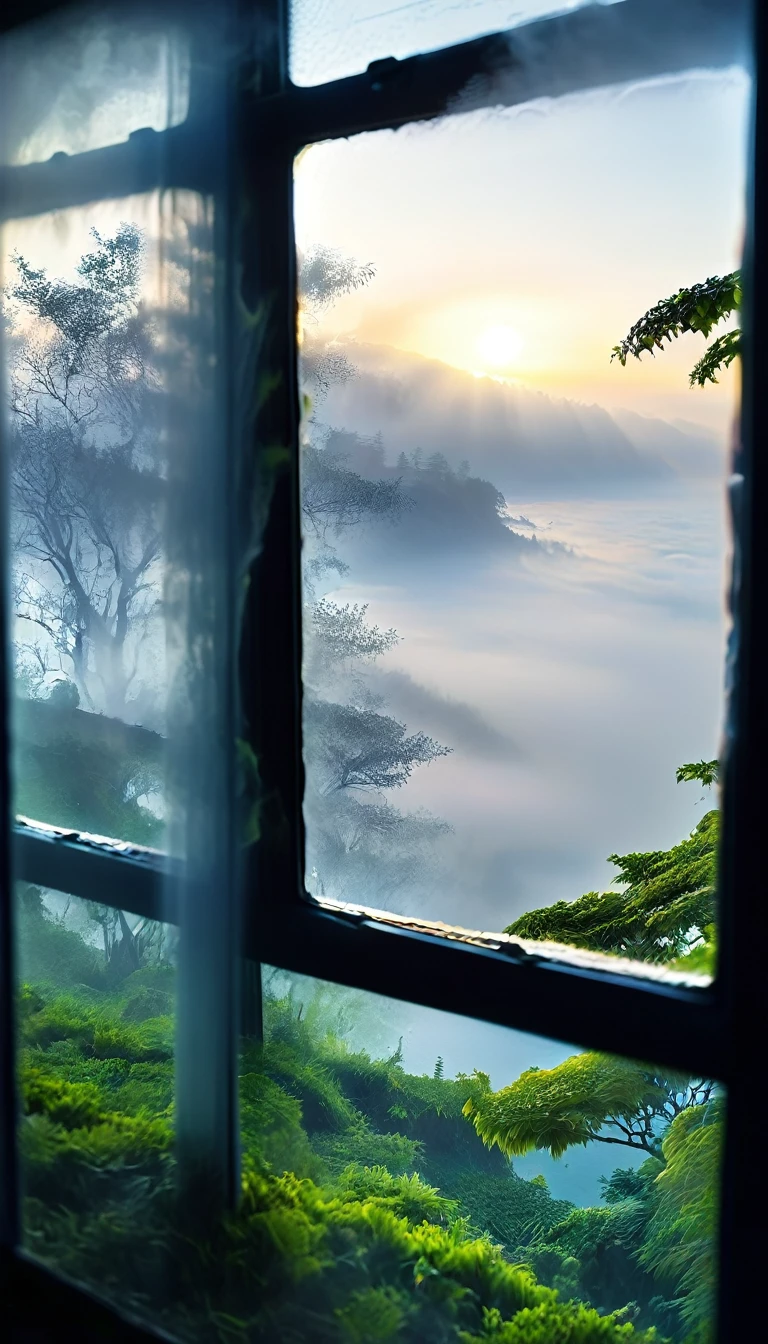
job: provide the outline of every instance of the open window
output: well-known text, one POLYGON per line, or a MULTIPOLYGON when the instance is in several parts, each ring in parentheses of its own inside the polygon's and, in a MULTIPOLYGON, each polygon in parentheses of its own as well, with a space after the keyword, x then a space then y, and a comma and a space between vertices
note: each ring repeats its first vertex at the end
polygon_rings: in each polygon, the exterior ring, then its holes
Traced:
POLYGON ((26 5, 9 12, 0 48, 5 619, 2 1117, 3 1247, 16 1302, 45 1284, 52 1311, 90 1312, 94 1329, 155 1330, 190 1339, 330 1341, 726 1340, 750 1333, 760 1253, 761 1115, 750 1030, 760 1018, 761 577, 760 344, 764 32, 760 13, 734 0, 381 6, 278 1, 163 4, 26 5))

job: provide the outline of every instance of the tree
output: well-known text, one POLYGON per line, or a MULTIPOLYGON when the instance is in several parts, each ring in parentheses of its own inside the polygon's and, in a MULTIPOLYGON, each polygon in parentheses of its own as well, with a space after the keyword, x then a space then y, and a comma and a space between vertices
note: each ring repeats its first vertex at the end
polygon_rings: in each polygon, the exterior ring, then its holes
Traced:
MULTIPOLYGON (((713 809, 706 813, 689 837, 668 850, 608 857, 619 869, 616 881, 624 886, 622 891, 591 892, 571 902, 562 901, 524 914, 504 931, 520 938, 550 941, 654 962, 673 963, 692 951, 715 921, 717 847, 719 835, 719 812, 713 809)), ((717 762, 698 762, 679 767, 677 781, 697 780, 710 787, 717 779, 717 762)))
POLYGON ((305 529, 313 540, 327 547, 329 535, 337 537, 346 529, 359 526, 367 517, 398 517, 405 505, 400 480, 370 480, 349 469, 342 454, 330 452, 311 443, 304 447, 302 455, 302 511, 305 529))
MULTIPOLYGON (((632 327, 623 341, 613 348, 612 357, 625 367, 629 354, 638 359, 645 353, 664 349, 664 341, 670 342, 684 332, 695 331, 707 337, 720 322, 742 307, 742 287, 740 270, 722 277, 714 276, 689 288, 684 288, 650 308, 632 327)), ((741 333, 737 327, 714 339, 689 375, 690 386, 703 386, 708 382, 716 383, 718 370, 729 367, 741 352, 741 333)))
POLYGON ((112 239, 92 231, 96 246, 80 260, 75 283, 52 279, 17 253, 14 259, 18 279, 10 286, 12 337, 10 424, 15 616, 36 628, 41 638, 33 647, 43 672, 63 671, 71 678, 85 707, 130 718, 141 652, 159 601, 161 479, 157 467, 157 428, 153 422, 152 398, 156 380, 152 365, 150 321, 139 297, 144 243, 137 227, 122 223, 112 239))
POLYGON ((715 1099, 707 1105, 698 1106, 678 1115, 670 1125, 662 1143, 665 1166, 654 1183, 655 1200, 638 1259, 656 1277, 670 1285, 679 1297, 682 1319, 694 1333, 689 1338, 698 1342, 709 1337, 714 1314, 719 1186, 716 1176, 722 1157, 723 1133, 722 1100, 715 1099))
POLYGON ((471 1092, 463 1110, 487 1146, 497 1145, 507 1157, 521 1156, 532 1150, 547 1150, 556 1158, 572 1146, 598 1142, 638 1149, 652 1156, 661 1154, 661 1131, 683 1111, 706 1104, 712 1095, 714 1082, 662 1072, 648 1065, 591 1052, 572 1056, 551 1070, 530 1068, 512 1084, 493 1093, 488 1075, 477 1071, 467 1082, 471 1092))
POLYGON ((377 792, 400 787, 406 783, 416 765, 427 764, 451 751, 420 731, 408 736, 405 726, 393 718, 372 709, 334 703, 323 700, 309 700, 305 707, 306 754, 308 763, 316 776, 316 786, 322 794, 331 794, 343 788, 377 792))
POLYGON ((360 264, 335 249, 318 245, 299 255, 298 286, 301 299, 301 320, 300 325, 302 381, 316 404, 323 400, 332 384, 348 381, 356 376, 356 370, 344 351, 318 337, 316 329, 320 316, 341 297, 368 284, 375 274, 375 266, 371 263, 360 264))
POLYGON ((383 699, 372 693, 365 679, 368 667, 398 644, 397 632, 367 622, 367 603, 340 604, 317 592, 329 575, 344 575, 349 569, 337 550, 337 543, 371 522, 385 520, 397 525, 410 502, 402 488, 401 475, 386 471, 380 439, 369 442, 372 474, 363 474, 349 466, 349 450, 356 438, 318 424, 313 411, 332 383, 356 376, 344 353, 324 344, 314 330, 319 317, 338 297, 370 282, 375 272, 371 264, 361 266, 329 248, 315 248, 300 258, 299 277, 303 316, 301 364, 306 396, 306 435, 301 457, 301 503, 304 533, 304 741, 307 781, 304 804, 307 823, 307 883, 314 894, 387 906, 404 886, 423 883, 432 846, 450 827, 422 810, 404 814, 386 801, 387 791, 405 786, 414 769, 448 753, 448 749, 421 732, 409 733, 406 726, 385 712, 383 699))

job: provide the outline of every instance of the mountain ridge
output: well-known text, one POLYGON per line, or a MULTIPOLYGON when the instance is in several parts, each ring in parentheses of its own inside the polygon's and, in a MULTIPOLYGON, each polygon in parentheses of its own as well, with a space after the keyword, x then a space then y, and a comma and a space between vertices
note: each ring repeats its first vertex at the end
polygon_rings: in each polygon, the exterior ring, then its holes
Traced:
POLYGON ((316 409, 316 421, 330 428, 342 428, 368 437, 381 434, 388 459, 395 461, 400 452, 442 453, 453 468, 467 460, 472 471, 493 482, 507 497, 587 495, 621 495, 642 486, 649 490, 666 489, 682 478, 722 475, 724 454, 717 434, 627 410, 610 411, 596 403, 582 403, 490 377, 479 377, 433 359, 392 347, 348 342, 335 344, 355 369, 355 377, 330 385, 316 409))

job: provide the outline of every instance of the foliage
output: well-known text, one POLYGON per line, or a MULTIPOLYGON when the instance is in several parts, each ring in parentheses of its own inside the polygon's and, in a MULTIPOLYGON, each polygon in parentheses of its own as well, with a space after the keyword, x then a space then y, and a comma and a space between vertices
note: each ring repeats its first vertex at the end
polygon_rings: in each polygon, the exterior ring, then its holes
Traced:
POLYGON ((305 709, 305 729, 307 736, 306 760, 314 772, 322 794, 344 789, 380 791, 400 787, 406 783, 416 765, 427 764, 451 751, 422 732, 408 735, 405 726, 393 718, 370 709, 318 700, 309 701, 305 709))
POLYGON ((139 228, 123 223, 111 239, 92 231, 96 249, 81 258, 75 284, 53 279, 18 254, 13 258, 18 278, 9 288, 11 322, 21 313, 27 324, 16 323, 11 373, 11 497, 14 534, 14 602, 17 619, 31 624, 36 642, 32 645, 44 673, 63 672, 74 684, 84 705, 118 717, 140 690, 136 683, 140 647, 150 628, 158 604, 159 516, 162 488, 155 458, 157 436, 149 407, 154 389, 151 325, 140 299, 144 243, 139 228))
POLYGON ((706 787, 710 787, 717 782, 719 775, 719 762, 715 760, 707 761, 701 761, 685 764, 677 768, 676 775, 677 782, 690 781, 698 781, 706 787))
MULTIPOLYGON (((611 358, 617 358, 624 367, 629 355, 639 359, 643 353, 664 349, 664 341, 670 342, 686 331, 698 332, 706 337, 719 322, 740 309, 742 298, 741 275, 738 270, 721 277, 710 277, 706 281, 681 290, 650 308, 632 327, 626 338, 613 349, 611 358)), ((690 375, 690 385, 704 386, 706 382, 717 382, 716 372, 722 367, 728 367, 741 352, 741 332, 736 328, 716 339, 695 366, 690 375)))
MULTIPOLYGON (((368 890, 370 901, 387 906, 404 885, 417 885, 424 876, 435 843, 450 827, 423 813, 401 813, 385 800, 387 791, 405 784, 415 768, 449 751, 422 732, 411 733, 384 710, 383 700, 369 691, 364 674, 373 661, 389 652, 400 638, 394 629, 383 630, 366 620, 367 604, 339 604, 317 593, 321 585, 349 570, 334 543, 376 523, 399 527, 414 502, 403 490, 399 473, 386 468, 379 439, 372 442, 377 470, 357 470, 349 451, 365 441, 338 431, 321 432, 312 414, 307 393, 306 437, 302 446, 301 503, 304 538, 304 723, 307 772, 307 885, 313 895, 360 900, 360 889, 368 890)), ((299 279, 302 304, 302 376, 317 405, 333 382, 344 382, 356 374, 344 353, 316 336, 318 318, 338 297, 370 282, 375 271, 327 248, 315 248, 301 258, 299 279)))
POLYGON ((304 524, 316 540, 328 544, 328 536, 338 536, 343 530, 358 526, 368 517, 395 519, 406 506, 399 478, 391 480, 369 480, 347 466, 346 455, 307 444, 302 452, 302 492, 301 501, 304 524))
POLYGON ((356 660, 374 659, 389 651, 399 640, 394 628, 383 631, 377 626, 371 626, 366 623, 367 604, 341 606, 324 599, 314 605, 311 615, 315 633, 322 648, 325 662, 330 665, 347 664, 356 660))
POLYGON ((104 984, 105 974, 103 962, 95 948, 85 943, 79 934, 54 917, 45 905, 40 888, 27 883, 18 883, 16 891, 17 936, 17 955, 22 975, 39 986, 63 986, 78 983, 95 988, 104 984))
POLYGON ((508 1156, 520 1156, 534 1149, 546 1149, 556 1158, 570 1147, 596 1141, 637 1148, 654 1155, 659 1146, 658 1130, 660 1122, 665 1124, 682 1111, 707 1101, 714 1085, 708 1082, 698 1083, 682 1076, 666 1075, 645 1065, 592 1052, 572 1056, 552 1069, 529 1068, 512 1084, 493 1093, 488 1075, 477 1071, 469 1081, 472 1090, 463 1110, 486 1145, 496 1145, 508 1156))
POLYGON ((662 1144, 665 1166, 655 1181, 657 1199, 639 1260, 679 1295, 681 1315, 698 1342, 709 1338, 708 1324, 713 1320, 719 1182, 716 1178, 720 1168, 723 1133, 722 1100, 716 1099, 709 1104, 681 1113, 670 1125, 662 1144))
POLYGON ((156 815, 140 800, 156 791, 161 777, 163 739, 157 733, 59 701, 52 694, 47 700, 17 698, 14 705, 14 723, 24 766, 17 773, 15 800, 17 814, 97 835, 117 836, 137 844, 157 846, 164 828, 156 815))
MULTIPOLYGON (((714 923, 719 813, 713 809, 703 817, 689 837, 668 850, 609 857, 619 870, 617 881, 623 885, 623 891, 591 892, 572 902, 562 902, 523 915, 507 928, 508 933, 527 939, 552 941, 657 962, 675 962, 699 942, 704 929, 714 923)), ((678 780, 698 780, 708 785, 716 779, 716 762, 701 762, 679 767, 678 780)))
MULTIPOLYGON (((327 1344, 333 1339, 462 1342, 477 1339, 653 1340, 653 1323, 681 1339, 676 1309, 658 1295, 656 1268, 672 1297, 691 1295, 674 1277, 688 1269, 692 1242, 675 1211, 685 1193, 678 1173, 664 1193, 657 1177, 678 1154, 661 1132, 675 1114, 696 1115, 702 1091, 647 1069, 593 1056, 579 1056, 554 1070, 530 1071, 503 1093, 525 1094, 532 1137, 545 1137, 554 1152, 566 1126, 570 1142, 598 1138, 600 1103, 642 1141, 644 1108, 663 1145, 639 1173, 615 1173, 605 1185, 605 1208, 581 1210, 552 1198, 543 1182, 523 1181, 477 1129, 477 1116, 490 1099, 485 1078, 408 1074, 399 1049, 378 1060, 347 1043, 356 1023, 343 992, 313 992, 311 981, 287 994, 272 977, 265 1002, 265 1044, 242 1043, 240 1097, 245 1174, 242 1207, 204 1244, 179 1227, 173 1212, 173 970, 159 965, 105 987, 26 985, 19 1000, 24 1117, 21 1129, 28 1234, 39 1255, 178 1333, 209 1341, 290 1339, 327 1344), (647 1261, 639 1259, 649 1228, 647 1261)), ((685 1205, 683 1215, 695 1222, 699 1207, 685 1205)), ((517 1124, 517 1148, 524 1146, 523 1125, 517 1124)))

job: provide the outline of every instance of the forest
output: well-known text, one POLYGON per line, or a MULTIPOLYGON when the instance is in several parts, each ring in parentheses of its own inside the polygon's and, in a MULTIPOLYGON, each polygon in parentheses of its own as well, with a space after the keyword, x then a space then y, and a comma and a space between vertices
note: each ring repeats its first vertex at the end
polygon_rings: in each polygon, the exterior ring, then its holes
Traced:
POLYGON ((268 1341, 536 1341, 705 1341, 711 1320, 721 1102, 711 1082, 665 1075, 651 1066, 584 1052, 544 1071, 533 1067, 496 1093, 484 1074, 448 1078, 439 1057, 430 1077, 407 1072, 400 1047, 382 1053, 359 1048, 349 1033, 379 1007, 349 991, 266 972, 264 1041, 243 1040, 239 1060, 243 1182, 241 1207, 211 1236, 196 1233, 193 1210, 179 1223, 173 1153, 174 972, 168 937, 137 934, 141 966, 115 955, 114 937, 99 947, 83 933, 96 912, 71 907, 56 917, 37 888, 24 885, 18 893, 21 980, 19 1010, 25 1236, 29 1249, 140 1315, 194 1339, 268 1341), (536 1148, 558 1155, 585 1143, 610 1143, 617 1163, 595 1208, 553 1199, 542 1176, 527 1181, 515 1173, 514 1156, 536 1148), (642 1151, 640 1167, 622 1168, 620 1147, 642 1151))
MULTIPOLYGON (((482 1072, 449 1078, 439 1057, 431 1074, 414 1075, 396 1042, 361 1047, 372 1008, 365 996, 264 971, 264 1038, 241 1041, 240 1084, 243 1179, 240 1207, 211 1234, 177 1200, 173 1139, 174 931, 20 882, 17 895, 19 1060, 26 1244, 56 1267, 178 1334, 201 1340, 539 1344, 629 1340, 704 1344, 710 1337, 723 1098, 712 1080, 669 1075, 649 1064, 581 1052, 550 1069, 531 1067, 496 1090, 482 1072), (516 1175, 515 1159, 536 1150, 560 1157, 575 1145, 633 1149, 642 1165, 615 1165, 594 1208, 552 1198, 545 1181, 516 1175)), ((17 691, 17 812, 36 819, 162 848, 164 706, 154 655, 162 633, 162 449, 151 315, 141 297, 144 240, 136 227, 124 225, 82 257, 76 281, 55 280, 20 256, 6 300, 12 359, 10 422, 17 691)), ((369 671, 400 637, 368 621, 366 604, 339 604, 327 591, 350 566, 343 547, 364 528, 449 549, 453 539, 527 554, 547 549, 506 519, 504 497, 488 482, 417 451, 387 466, 383 445, 322 427, 317 413, 330 381, 355 376, 345 357, 311 339, 311 314, 372 277, 373 271, 320 247, 300 264, 309 333, 302 346, 305 413, 302 459, 307 886, 309 894, 383 905, 407 899, 434 874, 447 823, 423 809, 398 809, 391 800, 416 771, 451 753, 451 745, 398 722, 371 681, 369 671)), ((533 911, 509 925, 509 932, 709 973, 713 971, 717 808, 669 851, 616 855, 613 889, 533 911)), ((680 766, 679 782, 712 788, 718 765, 704 761, 680 766)))

